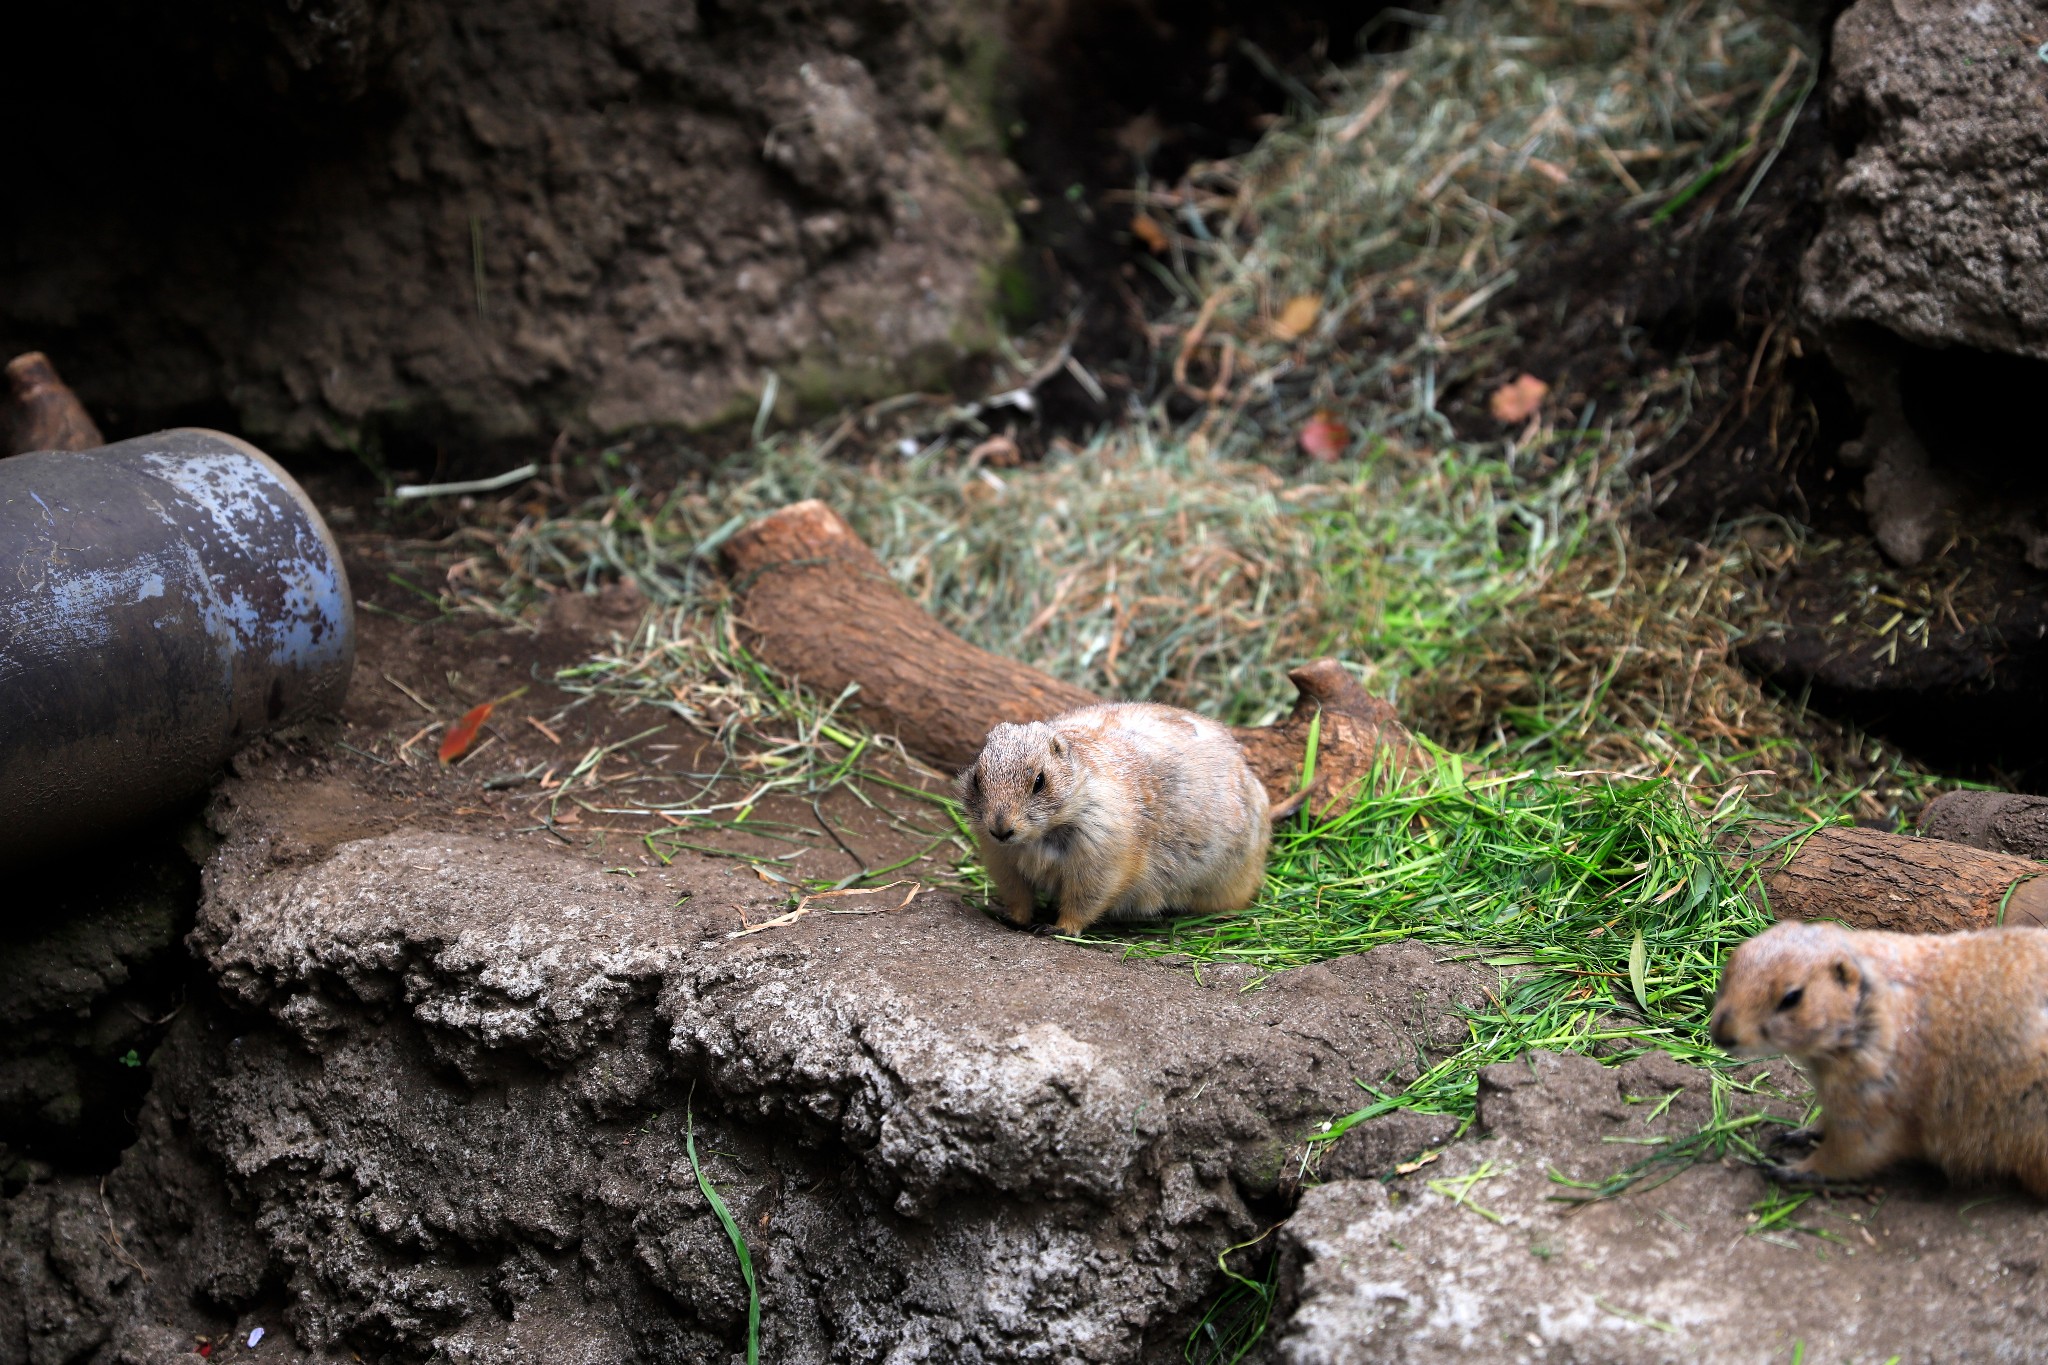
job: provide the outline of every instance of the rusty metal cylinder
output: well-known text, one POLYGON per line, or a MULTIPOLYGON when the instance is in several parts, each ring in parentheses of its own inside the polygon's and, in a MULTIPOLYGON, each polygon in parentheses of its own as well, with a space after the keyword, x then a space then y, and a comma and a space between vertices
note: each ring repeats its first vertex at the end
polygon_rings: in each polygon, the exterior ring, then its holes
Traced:
POLYGON ((95 837, 202 790, 237 749, 260 734, 340 704, 354 659, 353 604, 337 544, 303 489, 268 456, 247 442, 210 430, 177 429, 81 451, 40 451, 0 460, 0 866, 95 837))

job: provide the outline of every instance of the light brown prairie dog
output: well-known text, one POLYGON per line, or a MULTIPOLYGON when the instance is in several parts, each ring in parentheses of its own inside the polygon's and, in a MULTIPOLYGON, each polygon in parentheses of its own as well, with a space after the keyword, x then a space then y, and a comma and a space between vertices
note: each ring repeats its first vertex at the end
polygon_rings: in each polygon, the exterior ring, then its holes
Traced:
POLYGON ((1012 923, 1030 925, 1037 897, 1048 896, 1057 906, 1056 932, 1076 935, 1100 918, 1152 918, 1166 911, 1223 912, 1246 907, 1261 885, 1270 834, 1268 797, 1227 728, 1194 713, 1154 703, 1101 703, 1062 714, 1049 721, 995 726, 976 762, 959 775, 958 787, 986 867, 1012 923))
POLYGON ((1959 1182, 2013 1176, 2037 1195, 2048 1197, 2048 929, 2012 927, 1941 935, 1854 931, 1827 924, 1779 924, 1738 948, 1725 968, 1710 1027, 1715 1042, 1741 1056, 1783 1052, 1809 1073, 1823 1110, 1817 1147, 1775 1174, 1796 1184, 1859 1179, 1906 1158, 1931 1161, 1959 1182))

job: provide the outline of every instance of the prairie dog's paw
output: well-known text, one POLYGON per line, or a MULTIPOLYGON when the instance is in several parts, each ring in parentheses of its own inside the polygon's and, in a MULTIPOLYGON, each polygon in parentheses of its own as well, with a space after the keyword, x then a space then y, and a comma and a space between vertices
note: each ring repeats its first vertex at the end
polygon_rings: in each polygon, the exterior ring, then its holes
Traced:
POLYGON ((1767 1145, 1771 1151, 1789 1151, 1803 1154, 1812 1151, 1822 1139, 1823 1130, 1816 1126, 1809 1125, 1785 1130, 1771 1138, 1767 1145))
POLYGON ((1773 1183, 1796 1189, 1821 1189, 1830 1184, 1825 1177, 1799 1164, 1771 1160, 1759 1164, 1759 1168, 1768 1180, 1773 1183))

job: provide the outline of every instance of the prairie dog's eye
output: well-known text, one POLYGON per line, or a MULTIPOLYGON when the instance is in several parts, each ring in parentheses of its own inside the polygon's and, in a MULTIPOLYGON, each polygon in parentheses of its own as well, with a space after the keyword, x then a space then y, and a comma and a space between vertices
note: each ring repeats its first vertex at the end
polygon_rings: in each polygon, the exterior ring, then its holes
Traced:
POLYGON ((1041 793, 1044 789, 1046 781, 1044 773, 1041 771, 1035 776, 1032 788, 1034 794, 1041 793))
POLYGON ((1777 1011, 1787 1011, 1797 1007, 1803 997, 1803 986, 1793 988, 1785 993, 1778 1002, 1776 1007, 1777 1011))

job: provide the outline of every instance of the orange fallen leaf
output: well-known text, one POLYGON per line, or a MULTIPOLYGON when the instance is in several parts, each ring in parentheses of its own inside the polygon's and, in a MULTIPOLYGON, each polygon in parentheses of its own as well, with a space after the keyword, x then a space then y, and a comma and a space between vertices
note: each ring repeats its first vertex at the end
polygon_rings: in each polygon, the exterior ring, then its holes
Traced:
POLYGON ((453 763, 472 747, 483 725, 491 715, 495 702, 487 702, 470 709, 444 736, 438 750, 439 761, 444 764, 453 763))
POLYGON ((1283 341, 1292 341, 1303 335, 1314 325, 1320 310, 1320 301, 1313 295, 1300 295, 1289 299, 1274 322, 1272 330, 1275 337, 1283 341))
POLYGON ((1530 374, 1524 373, 1513 380, 1500 386, 1489 397, 1489 410, 1495 419, 1510 425, 1524 422, 1540 408, 1550 389, 1546 382, 1530 374))
POLYGON ((1169 238, 1164 228, 1147 214, 1139 213, 1133 217, 1130 226, 1131 233, 1154 254, 1163 254, 1169 247, 1169 238))
POLYGON ((1299 432, 1298 440, 1302 450, 1312 458, 1320 462, 1333 462, 1343 455, 1351 443, 1352 435, 1349 427, 1328 410, 1318 410, 1299 432))

